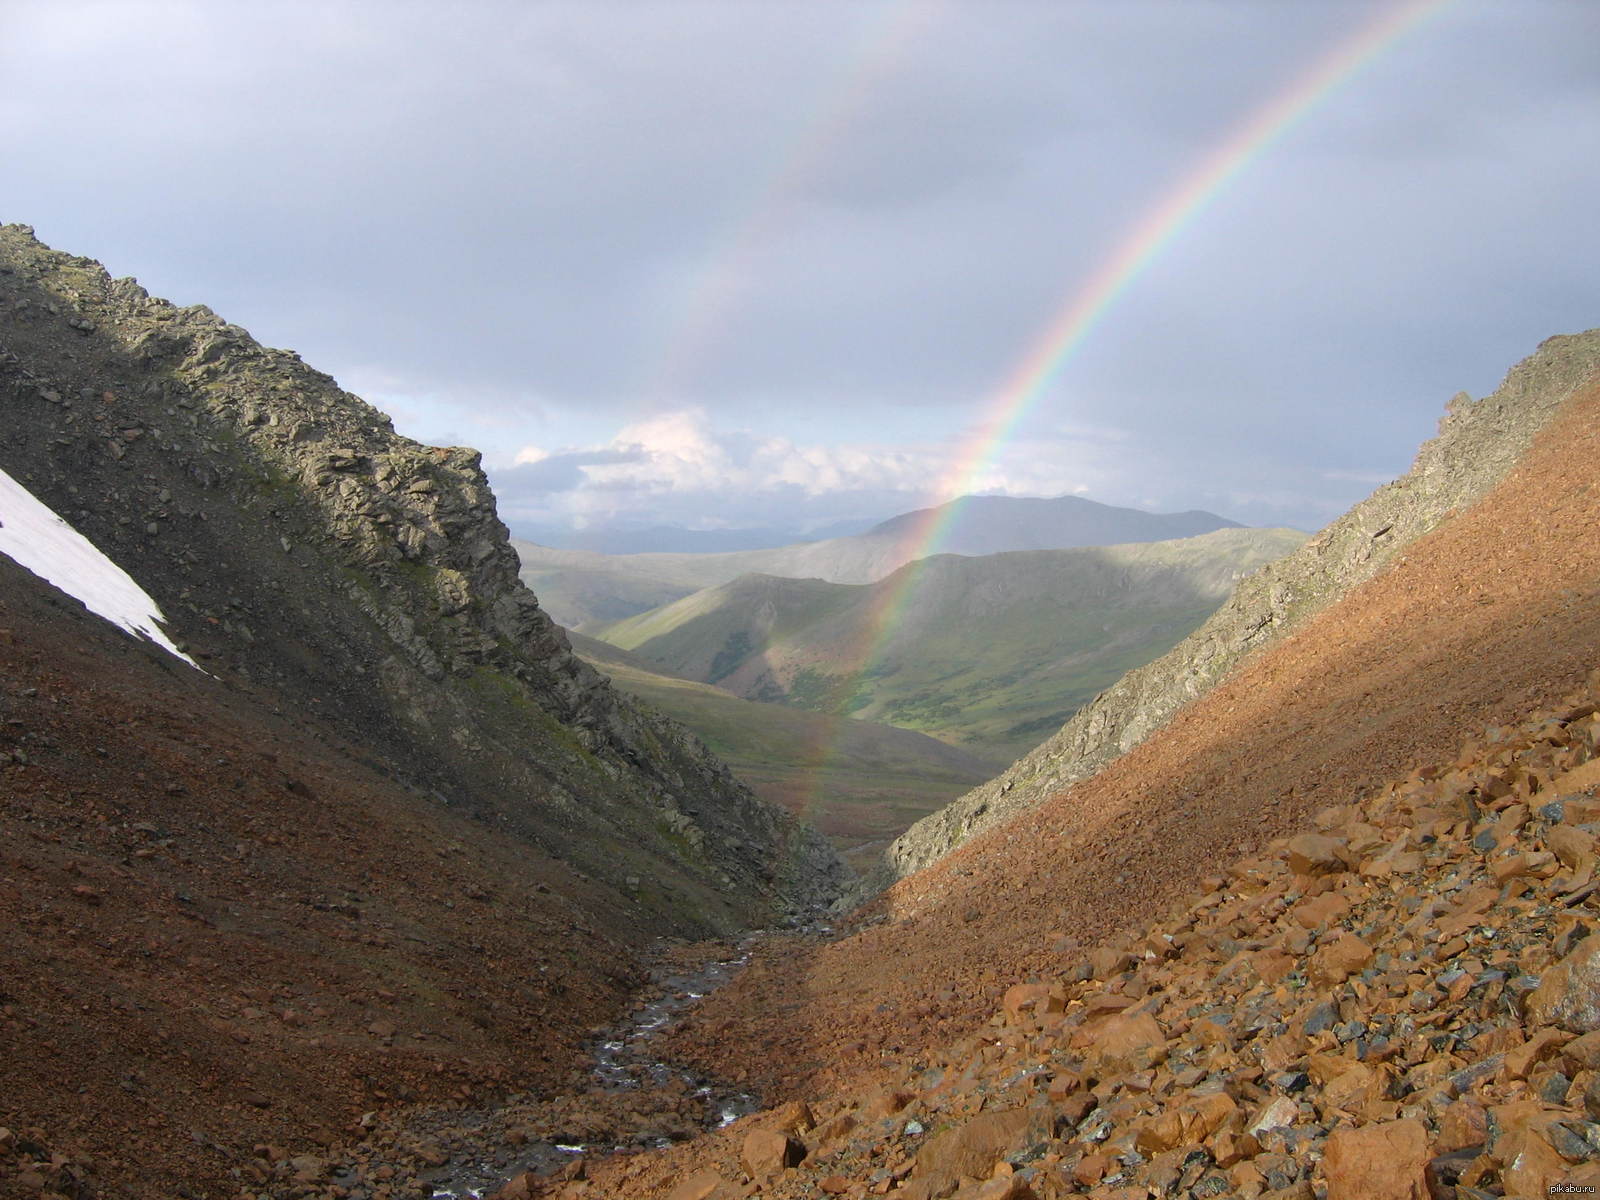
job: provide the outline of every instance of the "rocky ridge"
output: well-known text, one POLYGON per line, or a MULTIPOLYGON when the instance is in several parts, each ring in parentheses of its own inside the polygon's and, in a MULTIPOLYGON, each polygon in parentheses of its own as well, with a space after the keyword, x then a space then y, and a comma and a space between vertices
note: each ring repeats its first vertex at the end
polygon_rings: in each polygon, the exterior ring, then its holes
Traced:
POLYGON ((1595 375, 1600 359, 1600 331, 1551 338, 1511 371, 1496 392, 1476 402, 1463 392, 1451 400, 1437 437, 1422 447, 1409 474, 1385 486, 1313 537, 1301 550, 1266 566, 1240 582, 1218 612, 1170 653, 1128 674, 1073 716, 1059 732, 993 780, 918 822, 887 849, 882 864, 863 881, 868 894, 928 865, 980 832, 1038 804, 1135 747, 1168 722, 1177 711, 1227 678, 1242 660, 1276 644, 1362 582, 1378 575, 1418 539, 1485 495, 1511 469, 1536 434, 1571 395, 1595 375))
POLYGON ((686 731, 621 696, 580 660, 517 577, 518 563, 473 450, 426 447, 396 435, 386 417, 289 352, 267 348, 202 306, 176 307, 89 260, 49 250, 24 226, 0 226, 0 388, 8 418, 0 438, 0 464, 108 552, 160 602, 177 637, 211 670, 316 713, 454 805, 550 850, 625 893, 663 929, 724 930, 827 898, 840 885, 841 867, 821 838, 752 795, 686 731))
POLYGON ((1480 1200, 1600 1186, 1600 900, 1596 853, 1600 816, 1600 670, 1580 694, 1469 739, 1454 760, 1421 767, 1362 801, 1321 810, 1310 829, 1225 866, 1159 920, 1062 954, 1060 971, 1013 982, 982 1030, 836 1092, 797 1099, 666 1157, 605 1164, 593 1178, 513 1185, 502 1196, 655 1197, 671 1200, 884 1196, 906 1200, 1029 1200, 1231 1196, 1252 1200, 1480 1200))

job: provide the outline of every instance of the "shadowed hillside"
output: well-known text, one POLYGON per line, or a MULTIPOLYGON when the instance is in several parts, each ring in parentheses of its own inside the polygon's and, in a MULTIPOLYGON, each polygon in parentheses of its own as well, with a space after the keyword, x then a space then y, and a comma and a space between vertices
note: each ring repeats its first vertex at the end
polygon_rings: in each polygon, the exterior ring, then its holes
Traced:
POLYGON ((552 1084, 577 1063, 590 1022, 618 1009, 654 937, 724 933, 806 912, 836 895, 845 869, 820 835, 754 795, 687 730, 621 696, 580 660, 525 586, 474 451, 425 446, 396 435, 385 417, 288 352, 265 348, 203 307, 177 308, 89 260, 45 248, 25 225, 0 228, 0 469, 87 538, 159 604, 170 636, 206 673, 133 640, 0 554, 0 1061, 0 1189, 11 1195, 16 1154, 43 1159, 60 1194, 93 1195, 92 1175, 115 1195, 234 1194, 257 1143, 334 1141, 363 1111, 552 1084))

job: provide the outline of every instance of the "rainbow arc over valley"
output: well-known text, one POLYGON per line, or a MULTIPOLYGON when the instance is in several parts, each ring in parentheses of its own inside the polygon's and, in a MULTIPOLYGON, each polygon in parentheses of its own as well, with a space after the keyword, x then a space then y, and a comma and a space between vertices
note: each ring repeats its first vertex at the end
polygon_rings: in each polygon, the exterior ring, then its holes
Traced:
MULTIPOLYGON (((1089 278, 1076 287, 983 404, 983 412, 964 442, 964 448, 935 490, 943 502, 922 511, 908 527, 896 555, 908 564, 934 553, 961 512, 957 498, 970 492, 1075 353, 1120 298, 1232 183, 1263 157, 1312 112, 1415 30, 1451 6, 1456 0, 1405 0, 1382 9, 1377 16, 1315 60, 1293 83, 1250 114, 1143 215, 1089 278)), ((915 593, 918 570, 911 564, 880 584, 862 626, 842 660, 852 664, 847 695, 879 657, 915 593)), ((817 747, 811 801, 833 747, 831 738, 817 747)))

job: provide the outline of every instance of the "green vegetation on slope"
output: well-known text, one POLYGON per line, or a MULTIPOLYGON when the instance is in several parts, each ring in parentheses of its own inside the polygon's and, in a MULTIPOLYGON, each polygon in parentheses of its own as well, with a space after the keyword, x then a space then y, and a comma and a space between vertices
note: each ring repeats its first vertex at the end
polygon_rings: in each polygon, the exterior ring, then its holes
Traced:
POLYGON ((754 574, 862 585, 883 579, 924 551, 924 530, 938 527, 943 552, 974 556, 1013 551, 1103 546, 1188 538, 1235 524, 1206 512, 1159 514, 1097 503, 1080 497, 1032 498, 968 495, 931 510, 902 514, 861 534, 756 550, 702 553, 610 553, 556 549, 521 540, 512 541, 521 559, 523 581, 535 591, 550 616, 566 627, 591 632, 596 625, 642 613, 698 591, 754 574))
POLYGON ((637 657, 608 644, 573 633, 573 649, 622 690, 643 700, 692 729, 758 794, 806 817, 849 858, 866 859, 915 821, 993 774, 995 764, 920 734, 895 727, 745 700, 708 684, 662 674, 637 657))
POLYGON ((1191 538, 1114 547, 1015 552, 971 558, 945 554, 918 561, 873 585, 847 585, 750 575, 594 630, 596 635, 675 675, 715 683, 736 695, 918 730, 1005 764, 1043 740, 1085 703, 1126 672, 1168 651, 1212 613, 1239 577, 1299 546, 1305 535, 1290 530, 1223 530, 1191 538))

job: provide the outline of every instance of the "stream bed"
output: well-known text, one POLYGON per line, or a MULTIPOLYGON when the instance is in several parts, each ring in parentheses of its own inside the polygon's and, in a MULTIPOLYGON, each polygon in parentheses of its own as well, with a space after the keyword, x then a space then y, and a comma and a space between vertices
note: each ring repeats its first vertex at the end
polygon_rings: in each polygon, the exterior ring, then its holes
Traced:
POLYGON ((659 1038, 683 1012, 729 980, 748 962, 759 934, 752 934, 720 956, 687 968, 664 956, 642 992, 643 1001, 623 1020, 592 1042, 591 1089, 580 1096, 552 1101, 514 1096, 504 1105, 488 1109, 418 1114, 409 1124, 409 1134, 435 1144, 446 1161, 416 1177, 431 1187, 433 1200, 475 1200, 488 1195, 522 1172, 551 1175, 578 1158, 665 1145, 729 1123, 760 1108, 757 1096, 662 1061, 654 1046, 659 1038))

